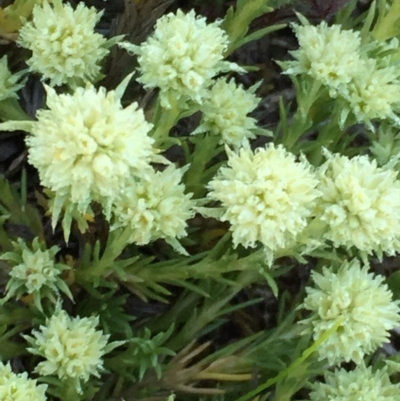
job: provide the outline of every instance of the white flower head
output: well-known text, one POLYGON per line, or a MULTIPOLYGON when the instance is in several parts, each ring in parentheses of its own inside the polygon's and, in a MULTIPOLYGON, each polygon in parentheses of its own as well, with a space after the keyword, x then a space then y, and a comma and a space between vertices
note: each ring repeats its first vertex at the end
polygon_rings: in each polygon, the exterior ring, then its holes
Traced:
POLYGON ((373 371, 371 367, 366 367, 364 363, 360 363, 353 371, 347 371, 344 369, 337 369, 333 372, 329 371, 325 371, 325 383, 319 382, 313 383, 310 395, 310 401, 317 401, 328 400, 341 401, 357 400, 370 401, 397 401, 400 389, 400 384, 392 384, 388 373, 386 367, 373 371))
POLYGON ((234 80, 227 81, 225 78, 219 78, 207 93, 200 108, 203 114, 201 125, 192 134, 208 131, 216 135, 220 135, 221 139, 220 143, 225 143, 239 148, 246 140, 255 138, 254 131, 257 127, 255 119, 247 115, 255 110, 260 100, 254 93, 255 88, 246 91, 241 85, 236 85, 234 80))
POLYGON ((0 102, 8 98, 17 98, 17 94, 16 92, 24 86, 23 82, 18 82, 22 75, 21 71, 20 73, 12 74, 8 68, 7 56, 3 56, 0 60, 0 102))
POLYGON ((400 250, 400 183, 394 170, 378 167, 375 159, 371 161, 367 156, 358 156, 351 159, 339 154, 331 155, 327 153, 328 160, 319 169, 320 180, 319 189, 322 193, 317 209, 317 216, 327 227, 324 237, 333 243, 335 247, 343 246, 347 248, 354 247, 367 254, 377 253, 379 255, 383 252, 393 255, 400 250))
POLYGON ((12 372, 10 364, 4 364, 0 361, 0 399, 6 401, 46 401, 47 398, 45 394, 47 388, 47 384, 36 385, 36 380, 29 379, 26 372, 15 374, 17 373, 12 372))
POLYGON ((300 49, 291 52, 292 56, 297 60, 283 63, 286 69, 285 74, 293 75, 306 74, 329 88, 332 96, 335 96, 340 89, 360 73, 363 63, 360 56, 360 50, 361 40, 359 32, 351 30, 343 30, 340 25, 336 25, 328 26, 324 20, 319 26, 307 25, 293 25, 297 37, 299 42, 300 49))
POLYGON ((221 72, 230 70, 243 71, 237 64, 223 61, 223 53, 228 47, 229 42, 227 34, 219 26, 221 22, 207 23, 205 18, 196 16, 193 9, 186 15, 179 9, 176 14, 170 13, 158 19, 154 33, 145 42, 138 46, 127 43, 121 43, 120 46, 137 54, 141 76, 138 81, 148 88, 158 87, 161 92, 161 103, 163 107, 169 108, 171 98, 184 101, 191 100, 201 103, 205 88, 211 85, 213 78, 221 72))
POLYGON ((139 175, 151 168, 149 164, 155 158, 155 151, 152 147, 154 140, 147 135, 152 127, 146 120, 142 111, 135 102, 125 108, 122 107, 119 95, 115 90, 107 92, 103 87, 98 90, 91 86, 84 88, 77 88, 74 93, 57 95, 52 88, 47 87, 47 100, 48 110, 40 110, 37 114, 38 121, 33 124, 32 133, 26 140, 29 147, 29 162, 38 169, 41 183, 55 193, 53 216, 53 225, 55 224, 62 207, 67 203, 75 203, 79 212, 85 214, 92 200, 98 202, 103 206, 106 216, 110 215, 112 202, 129 177, 139 175))
POLYGON ((175 168, 171 163, 164 171, 151 171, 139 180, 127 185, 115 202, 113 212, 115 219, 114 229, 122 226, 131 227, 133 231, 129 241, 140 245, 144 245, 161 238, 164 239, 178 250, 186 253, 176 240, 187 235, 186 230, 187 225, 186 221, 194 216, 195 201, 191 200, 192 194, 185 194, 185 188, 181 181, 184 170, 175 168))
POLYGON ((306 288, 307 295, 301 307, 312 312, 310 317, 300 322, 309 326, 305 331, 311 331, 315 340, 341 320, 338 329, 333 333, 318 347, 319 359, 327 358, 330 364, 353 361, 358 364, 363 360, 364 355, 370 354, 389 339, 389 331, 396 327, 400 324, 400 314, 399 301, 393 301, 391 292, 383 282, 385 277, 379 275, 375 276, 368 272, 368 266, 361 267, 359 261, 355 259, 352 261, 343 263, 337 272, 324 267, 322 273, 312 272, 312 279, 316 288, 310 287, 306 288))
POLYGON ((13 243, 15 249, 11 252, 7 252, 0 256, 0 259, 9 261, 13 266, 9 274, 10 278, 6 287, 6 300, 14 296, 19 300, 23 295, 32 294, 35 306, 42 311, 41 299, 46 297, 55 303, 60 290, 72 299, 72 295, 67 285, 60 276, 63 271, 69 269, 69 266, 59 263, 55 263, 54 258, 60 249, 56 246, 46 250, 46 245, 39 242, 38 238, 35 238, 32 243, 32 249, 21 239, 13 243))
POLYGON ((116 342, 107 344, 110 335, 104 335, 101 330, 95 330, 99 322, 99 318, 94 316, 82 318, 78 317, 72 318, 63 310, 58 306, 54 315, 50 318, 46 320, 46 326, 40 326, 40 331, 33 331, 31 336, 24 336, 31 346, 27 350, 33 354, 41 356, 46 360, 39 363, 34 371, 43 376, 56 375, 60 379, 64 381, 68 380, 72 382, 78 392, 81 392, 81 385, 89 380, 90 376, 100 377, 100 373, 103 369, 103 356, 117 346, 121 345, 124 342, 116 342))
POLYGON ((69 3, 63 4, 61 0, 54 0, 50 3, 44 0, 42 4, 35 5, 32 14, 32 20, 24 23, 19 32, 18 44, 32 51, 32 56, 26 61, 32 71, 40 73, 45 80, 50 80, 50 86, 65 84, 76 86, 87 81, 93 82, 100 73, 99 62, 109 53, 105 45, 107 40, 100 34, 93 31, 102 14, 97 12, 95 8, 87 8, 82 1, 74 10, 69 3))
POLYGON ((211 192, 207 195, 211 199, 220 201, 224 211, 221 220, 230 222, 233 235, 234 246, 241 244, 245 247, 255 247, 258 242, 262 243, 266 249, 272 252, 290 246, 297 236, 306 227, 308 218, 312 213, 317 198, 319 194, 316 188, 318 182, 312 168, 305 160, 297 161, 294 155, 285 150, 281 145, 276 147, 271 143, 267 148, 259 148, 254 153, 248 148, 241 148, 237 154, 227 148, 228 158, 228 167, 222 167, 209 185, 211 192))

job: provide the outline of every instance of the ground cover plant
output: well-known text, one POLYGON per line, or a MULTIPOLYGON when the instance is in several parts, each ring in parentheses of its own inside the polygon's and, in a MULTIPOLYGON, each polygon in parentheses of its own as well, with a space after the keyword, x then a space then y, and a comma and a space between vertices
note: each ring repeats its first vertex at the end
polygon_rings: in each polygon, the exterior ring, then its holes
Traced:
POLYGON ((216 1, 143 0, 107 1, 17 0, 0 3, 0 399, 10 401, 193 401, 326 401, 398 401, 400 392, 399 328, 400 324, 400 177, 400 0, 256 0, 216 1))

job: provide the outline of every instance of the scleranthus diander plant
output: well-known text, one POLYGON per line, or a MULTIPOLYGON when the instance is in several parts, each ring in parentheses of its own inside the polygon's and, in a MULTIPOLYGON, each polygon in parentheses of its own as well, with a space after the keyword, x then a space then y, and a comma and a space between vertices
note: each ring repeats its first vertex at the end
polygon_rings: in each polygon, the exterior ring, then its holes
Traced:
POLYGON ((390 168, 378 167, 375 160, 370 161, 367 156, 358 156, 351 159, 338 154, 332 155, 325 152, 328 160, 319 168, 320 182, 318 188, 322 194, 317 207, 316 215, 326 226, 323 236, 337 247, 356 248, 364 254, 370 254, 374 252, 381 257, 383 253, 394 255, 399 251, 400 239, 396 220, 400 210, 400 182, 397 178, 397 172, 390 168))
POLYGON ((227 50, 229 39, 225 32, 219 27, 220 23, 215 22, 208 25, 204 17, 196 16, 194 10, 186 14, 179 9, 176 14, 169 13, 158 20, 154 33, 145 42, 138 46, 123 41, 118 45, 138 55, 138 60, 142 76, 137 81, 149 88, 156 87, 160 88, 161 94, 160 98, 162 106, 167 108, 171 107, 171 99, 185 101, 190 100, 201 103, 207 87, 211 85, 215 76, 222 72, 233 71, 243 71, 237 64, 225 61, 223 52, 227 50))
POLYGON ((400 322, 400 314, 399 301, 392 301, 392 294, 386 285, 382 283, 383 277, 374 275, 368 271, 368 266, 362 266, 356 259, 350 262, 344 262, 337 271, 325 267, 321 273, 313 272, 312 277, 316 288, 306 287, 307 294, 302 307, 312 312, 312 316, 299 323, 308 325, 307 329, 313 332, 314 337, 318 337, 339 320, 342 321, 337 331, 319 347, 318 353, 320 358, 326 358, 330 364, 340 364, 341 361, 361 363, 364 356, 373 352, 388 339, 388 332, 398 326, 400 322))
POLYGON ((221 78, 217 80, 204 98, 203 105, 199 108, 202 112, 203 116, 202 122, 192 134, 196 134, 206 132, 210 132, 221 137, 220 142, 232 146, 239 147, 247 143, 248 139, 254 139, 256 136, 254 132, 257 128, 256 120, 248 115, 255 110, 260 100, 254 93, 255 87, 247 91, 242 87, 235 84, 233 80, 227 81, 221 78))
POLYGON ((92 7, 88 9, 82 1, 74 10, 70 4, 57 0, 49 2, 45 0, 40 4, 36 4, 32 12, 32 21, 25 21, 19 32, 18 45, 28 49, 33 53, 27 62, 31 71, 41 74, 44 80, 49 80, 50 86, 56 86, 64 84, 74 87, 81 85, 88 81, 93 82, 99 78, 101 61, 108 54, 110 43, 100 34, 93 30, 103 14, 92 7))
POLYGON ((4 302, 12 297, 19 299, 25 295, 32 296, 35 306, 42 311, 41 301, 47 298, 54 303, 57 301, 60 291, 72 299, 72 295, 69 288, 61 277, 62 272, 71 269, 68 265, 60 263, 56 263, 54 259, 59 250, 57 246, 47 249, 45 244, 40 243, 39 239, 35 238, 32 243, 32 250, 21 238, 13 244, 14 250, 0 255, 0 259, 10 262, 11 267, 9 274, 10 278, 5 289, 6 295, 4 302))
POLYGON ((362 400, 397 401, 399 378, 400 277, 399 272, 400 232, 400 145, 399 126, 400 0, 380 0, 372 3, 343 0, 239 0, 231 2, 204 0, 107 2, 60 0, 17 0, 0 8, 0 387, 0 398, 9 401, 135 401, 362 400))
POLYGON ((274 251, 291 246, 296 240, 296 236, 302 232, 307 224, 307 219, 312 215, 315 204, 320 192, 316 189, 318 182, 312 168, 306 160, 296 161, 295 157, 281 146, 270 144, 266 149, 260 148, 254 152, 248 147, 241 148, 237 153, 227 148, 228 166, 220 169, 218 173, 209 183, 210 191, 208 195, 211 199, 221 201, 221 210, 220 217, 222 221, 228 221, 231 225, 234 246, 255 247, 259 242, 263 245, 270 260, 274 251))
POLYGON ((43 384, 37 385, 37 381, 29 378, 27 372, 19 373, 17 374, 12 371, 10 364, 4 364, 0 362, 0 395, 3 400, 22 401, 28 400, 30 399, 40 401, 47 401, 46 393, 47 385, 43 384))
POLYGON ((103 362, 102 357, 116 347, 120 346, 123 342, 108 343, 109 335, 104 335, 101 330, 95 330, 99 322, 98 317, 72 318, 63 310, 58 307, 53 316, 46 320, 46 325, 40 326, 40 330, 36 330, 32 332, 32 336, 23 336, 31 346, 27 350, 33 354, 42 356, 46 359, 39 363, 35 369, 36 372, 44 376, 52 375, 56 376, 65 384, 66 388, 73 386, 77 393, 82 393, 82 384, 88 381, 91 375, 98 377, 103 369, 103 362))
POLYGON ((399 389, 399 384, 392 384, 388 373, 386 367, 373 371, 371 367, 367 367, 362 363, 352 371, 347 371, 344 369, 338 369, 333 372, 325 372, 325 383, 315 383, 310 394, 310 401, 318 401, 324 399, 334 399, 338 401, 361 398, 364 400, 374 400, 391 401, 396 399, 399 389))

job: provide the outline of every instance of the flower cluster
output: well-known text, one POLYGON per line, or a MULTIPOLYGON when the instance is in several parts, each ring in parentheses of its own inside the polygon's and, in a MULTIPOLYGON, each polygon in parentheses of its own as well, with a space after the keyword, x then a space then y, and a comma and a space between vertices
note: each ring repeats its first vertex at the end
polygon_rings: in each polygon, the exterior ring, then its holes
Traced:
POLYGON ((359 52, 361 41, 359 32, 342 30, 340 25, 336 25, 328 26, 324 20, 320 25, 316 26, 308 25, 304 26, 296 24, 293 26, 299 43, 300 49, 289 53, 297 60, 285 62, 286 69, 285 74, 296 75, 305 74, 320 82, 324 85, 328 86, 332 97, 342 91, 343 85, 346 85, 359 75, 362 69, 362 63, 360 59, 359 52))
POLYGON ((127 226, 132 228, 132 234, 129 240, 139 245, 144 245, 152 241, 162 238, 179 250, 184 251, 175 240, 186 235, 186 221, 194 216, 194 210, 195 202, 191 200, 192 194, 185 194, 185 188, 181 181, 184 171, 169 165, 163 172, 150 171, 139 180, 126 186, 114 203, 113 213, 115 217, 115 223, 113 227, 127 226))
POLYGON ((397 178, 397 173, 393 170, 378 167, 375 160, 371 161, 367 156, 360 156, 349 159, 348 157, 337 154, 333 155, 327 154, 328 160, 319 168, 320 182, 318 187, 322 194, 317 207, 317 216, 327 227, 323 237, 332 242, 335 247, 343 246, 347 248, 355 247, 367 254, 375 252, 380 256, 383 252, 393 255, 400 250, 400 238, 399 234, 400 218, 400 182, 397 178))
POLYGON ((329 371, 325 372, 325 383, 318 382, 313 384, 310 396, 311 401, 331 400, 340 401, 356 400, 371 401, 395 401, 398 397, 400 388, 400 384, 392 384, 389 377, 386 367, 373 371, 371 367, 366 367, 363 362, 352 371, 347 371, 344 369, 338 369, 333 372, 329 371))
MULTIPOLYGON (((398 96, 400 89, 400 73, 397 67, 391 66, 383 68, 378 68, 377 61, 373 59, 369 59, 364 62, 364 70, 348 85, 348 91, 343 97, 348 103, 355 117, 358 122, 366 122, 370 128, 373 128, 370 122, 373 119, 379 119, 383 120, 388 119, 393 120, 398 126, 400 123, 400 119, 395 113, 400 110, 400 100, 398 96)), ((341 117, 342 123, 349 113, 349 109, 344 108, 341 117)))
POLYGON ((57 221, 62 206, 68 202, 76 204, 79 212, 84 214, 92 201, 99 202, 104 208, 106 216, 110 215, 112 202, 127 179, 134 175, 139 175, 151 168, 149 164, 155 156, 155 151, 152 146, 154 140, 147 135, 153 125, 146 121, 143 112, 135 102, 123 109, 117 90, 107 92, 103 87, 98 90, 92 87, 79 88, 72 94, 58 94, 51 88, 47 87, 47 100, 48 110, 40 110, 37 114, 38 121, 33 123, 32 134, 26 141, 29 147, 29 162, 38 169, 41 183, 55 193, 53 213, 53 224, 57 221))
POLYGON ((44 376, 55 375, 63 381, 70 380, 73 384, 78 392, 81 392, 81 384, 87 382, 92 374, 98 378, 103 368, 103 362, 102 357, 114 348, 122 344, 124 342, 116 342, 107 344, 110 335, 104 335, 102 331, 95 329, 98 325, 99 321, 98 317, 72 318, 63 310, 58 308, 55 314, 50 318, 46 320, 46 325, 40 327, 40 331, 33 331, 33 336, 23 336, 31 346, 27 350, 33 354, 41 356, 46 359, 38 364, 34 371, 44 376))
POLYGON ((368 272, 368 266, 361 267, 359 261, 355 259, 353 261, 343 263, 337 272, 330 268, 323 268, 322 274, 317 272, 312 272, 312 279, 316 288, 310 287, 306 288, 307 295, 303 303, 302 307, 312 312, 311 317, 300 322, 307 325, 306 331, 311 331, 315 340, 340 321, 339 328, 324 341, 318 349, 320 359, 327 358, 330 364, 338 364, 344 361, 353 361, 360 364, 364 356, 370 354, 387 341, 389 336, 388 332, 400 324, 400 312, 399 301, 393 301, 391 292, 383 282, 384 276, 376 276, 368 272))
POLYGON ((221 143, 225 143, 237 147, 241 146, 247 139, 251 139, 255 137, 253 131, 257 128, 255 119, 248 116, 257 106, 260 100, 254 93, 255 88, 251 88, 248 92, 241 86, 236 85, 234 81, 221 78, 217 80, 213 86, 208 92, 200 108, 203 114, 202 121, 198 128, 192 134, 202 133, 207 131, 221 136, 221 143))
POLYGON ((47 389, 47 385, 43 384, 37 385, 35 380, 29 379, 26 372, 17 374, 12 372, 10 364, 5 365, 0 362, 0 399, 6 401, 28 401, 32 400, 37 401, 46 401, 46 397, 45 393, 47 389))
POLYGON ((397 94, 400 90, 400 73, 396 66, 384 65, 378 60, 368 56, 367 51, 362 48, 360 34, 351 30, 343 30, 340 25, 329 26, 324 21, 318 26, 307 25, 303 26, 295 24, 293 26, 301 48, 291 53, 295 60, 282 63, 285 73, 291 75, 307 75, 327 88, 332 98, 340 97, 346 105, 342 109, 339 122, 343 125, 351 110, 357 122, 365 122, 370 129, 374 129, 370 120, 377 119, 390 119, 400 125, 400 119, 396 114, 400 109, 400 101, 397 94))
POLYGON ((200 103, 205 94, 205 89, 212 84, 212 78, 221 72, 230 70, 243 71, 238 65, 223 60, 223 53, 228 47, 229 42, 227 34, 219 27, 220 22, 207 24, 205 17, 196 17, 194 10, 185 14, 179 9, 176 14, 170 13, 158 19, 154 33, 145 42, 138 46, 125 42, 120 44, 120 46, 138 55, 141 77, 137 80, 147 88, 159 88, 162 107, 168 108, 177 100, 183 101, 192 100, 200 103))
POLYGON ((23 87, 23 83, 18 82, 22 75, 21 71, 20 73, 12 74, 8 68, 7 56, 5 56, 0 59, 0 102, 8 98, 17 98, 17 91, 23 87))
POLYGON ((7 252, 0 256, 0 259, 8 261, 13 266, 9 274, 10 278, 6 287, 6 301, 14 296, 19 299, 24 295, 29 294, 33 296, 33 302, 38 309, 42 311, 41 300, 44 298, 48 298, 55 303, 57 299, 54 295, 58 295, 60 290, 72 299, 72 295, 67 285, 60 276, 63 270, 69 269, 69 266, 54 262, 54 258, 59 249, 56 245, 47 250, 45 245, 40 243, 38 238, 35 238, 32 243, 32 249, 30 249, 22 239, 18 239, 18 241, 13 243, 15 249, 11 252, 7 252))
POLYGON ((295 156, 287 151, 280 145, 276 147, 272 144, 265 148, 258 148, 254 154, 250 148, 242 148, 236 153, 227 148, 228 159, 228 167, 222 167, 215 178, 209 184, 210 191, 208 195, 210 199, 221 201, 223 212, 221 220, 230 222, 233 233, 234 246, 255 247, 258 241, 268 250, 272 252, 290 245, 307 225, 307 220, 311 215, 319 194, 316 188, 318 181, 311 167, 305 160, 296 161, 295 156))
POLYGON ((26 21, 19 31, 18 44, 32 51, 32 57, 26 61, 31 71, 40 73, 45 80, 50 80, 50 86, 65 84, 76 86, 88 80, 93 82, 100 73, 99 63, 108 53, 106 46, 106 39, 100 34, 93 31, 102 14, 97 12, 95 8, 87 8, 83 2, 79 3, 75 11, 69 3, 63 4, 61 0, 53 0, 51 4, 46 0, 40 5, 35 5, 32 15, 32 21, 26 21))

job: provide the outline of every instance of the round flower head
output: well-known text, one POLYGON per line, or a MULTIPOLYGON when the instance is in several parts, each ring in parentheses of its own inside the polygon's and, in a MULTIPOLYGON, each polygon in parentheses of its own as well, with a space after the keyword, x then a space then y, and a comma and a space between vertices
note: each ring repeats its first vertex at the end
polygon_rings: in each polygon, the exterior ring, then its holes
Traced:
POLYGON ((245 247, 255 247, 258 241, 262 243, 266 249, 272 252, 278 249, 285 248, 293 242, 298 234, 307 226, 307 219, 311 214, 317 197, 319 193, 315 188, 318 182, 308 163, 304 160, 297 162, 294 155, 288 152, 280 145, 276 147, 272 144, 266 149, 258 148, 254 154, 249 148, 241 148, 238 154, 227 149, 229 167, 222 167, 215 178, 208 184, 211 191, 208 195, 211 199, 220 201, 224 210, 221 220, 230 222, 233 233, 234 246, 241 244, 245 247))
POLYGON ((41 303, 41 299, 45 297, 49 298, 52 302, 56 302, 55 295, 59 295, 59 289, 72 299, 72 295, 67 285, 59 275, 65 270, 70 268, 67 265, 55 263, 54 258, 60 249, 57 246, 47 249, 36 237, 32 243, 32 249, 29 248, 22 239, 18 239, 18 242, 13 242, 14 250, 11 252, 7 252, 0 256, 0 259, 9 261, 13 266, 9 274, 10 278, 6 287, 6 300, 14 296, 18 299, 27 294, 32 294, 35 306, 42 311, 41 303))
POLYGON ((74 11, 70 3, 62 4, 62 0, 53 0, 52 5, 46 0, 40 5, 35 5, 32 14, 32 21, 25 22, 19 31, 18 44, 32 51, 32 57, 26 61, 32 71, 40 73, 45 80, 49 79, 51 86, 65 84, 76 86, 88 80, 93 82, 99 74, 100 70, 99 62, 109 53, 106 47, 106 39, 100 34, 94 32, 94 28, 103 13, 97 13, 96 8, 87 8, 82 1, 74 11))
POLYGON ((386 367, 375 371, 370 367, 366 367, 363 362, 352 371, 347 371, 344 369, 338 369, 333 372, 328 371, 324 374, 325 378, 325 383, 313 383, 310 395, 310 401, 323 401, 327 400, 336 401, 348 401, 352 400, 375 401, 394 401, 398 400, 400 388, 400 384, 392 384, 389 377, 386 367))
POLYGON ((103 368, 103 356, 117 346, 121 345, 124 342, 116 342, 107 344, 110 335, 104 335, 101 330, 95 330, 99 322, 98 317, 72 318, 63 310, 58 307, 56 313, 50 318, 46 320, 46 325, 40 327, 40 331, 33 331, 33 336, 24 336, 31 346, 28 351, 35 355, 42 356, 46 360, 39 363, 34 371, 42 376, 57 375, 60 380, 72 382, 78 392, 81 392, 81 384, 87 382, 92 374, 98 378, 103 368))
POLYGON ((332 242, 335 247, 343 246, 347 248, 355 247, 364 253, 369 254, 375 252, 380 255, 384 252, 392 255, 400 250, 400 183, 397 179, 397 173, 393 170, 378 167, 375 160, 370 161, 367 156, 360 156, 350 159, 345 156, 327 154, 328 159, 326 163, 320 167, 320 183, 319 187, 322 195, 317 207, 317 214, 319 218, 326 226, 324 238, 332 242))
POLYGON ((203 117, 201 125, 192 133, 194 134, 209 131, 217 135, 221 135, 221 143, 225 143, 237 147, 241 146, 245 140, 254 138, 255 134, 251 131, 257 128, 255 119, 246 115, 253 111, 261 100, 253 94, 256 87, 251 88, 247 92, 241 85, 237 86, 233 80, 227 81, 221 78, 217 80, 213 86, 209 91, 200 109, 203 113, 203 117))
POLYGON ((292 51, 291 55, 297 60, 286 62, 282 64, 286 70, 285 73, 292 75, 306 74, 326 86, 330 89, 331 96, 336 96, 338 90, 348 83, 359 74, 362 66, 362 61, 360 57, 360 48, 361 40, 359 32, 348 30, 342 30, 340 25, 336 25, 328 26, 326 22, 322 22, 319 26, 305 25, 293 25, 296 35, 298 39, 300 48, 296 51, 292 51))
POLYGON ((153 171, 141 179, 128 185, 122 192, 115 202, 113 211, 115 218, 114 228, 129 226, 133 229, 130 241, 140 245, 144 245, 161 238, 164 239, 180 252, 186 253, 176 239, 186 236, 187 220, 194 216, 195 201, 191 200, 192 194, 185 194, 185 188, 181 181, 184 170, 177 169, 173 165, 169 165, 164 171, 160 172, 153 171))
POLYGON ((391 292, 383 282, 384 276, 376 276, 368 272, 368 266, 361 267, 358 260, 343 263, 337 273, 330 269, 324 267, 322 273, 312 272, 312 279, 316 288, 306 287, 307 295, 301 307, 313 312, 309 318, 299 323, 308 324, 306 331, 311 331, 315 340, 341 320, 338 330, 333 333, 318 347, 319 359, 327 358, 330 364, 353 361, 358 364, 363 360, 364 355, 370 354, 387 341, 389 336, 388 332, 400 324, 400 314, 399 301, 393 301, 391 292))
POLYGON ((398 95, 400 91, 400 87, 399 72, 397 67, 377 68, 377 60, 370 59, 365 61, 363 70, 354 78, 347 91, 343 95, 349 105, 349 108, 344 108, 341 114, 341 122, 343 123, 345 119, 351 110, 358 122, 362 122, 367 124, 371 130, 375 130, 370 120, 377 119, 381 120, 390 119, 400 126, 400 119, 396 114, 400 109, 400 100, 398 95))
POLYGON ((0 399, 6 401, 46 401, 46 397, 45 393, 47 389, 47 385, 44 384, 36 385, 36 380, 29 379, 26 372, 15 374, 11 369, 10 364, 5 365, 0 361, 0 399))
POLYGON ((57 95, 53 89, 47 87, 47 100, 48 110, 40 110, 37 114, 38 121, 34 123, 27 141, 29 148, 29 162, 38 169, 41 183, 55 193, 53 213, 53 226, 57 220, 63 205, 69 202, 76 204, 78 211, 84 215, 92 201, 98 202, 103 206, 106 216, 109 217, 113 200, 128 178, 132 175, 140 175, 150 168, 149 162, 154 158, 155 152, 152 146, 154 140, 147 135, 153 125, 146 122, 142 110, 138 109, 137 103, 133 103, 124 109, 121 104, 120 97, 117 91, 106 92, 104 88, 97 90, 93 87, 79 88, 72 94, 57 95))
POLYGON ((23 73, 12 74, 8 68, 7 57, 6 55, 0 59, 0 102, 8 98, 17 98, 17 94, 16 92, 24 86, 24 83, 18 82, 22 74, 23 73))
POLYGON ((160 87, 161 95, 161 103, 163 107, 169 108, 171 99, 193 100, 200 103, 204 93, 204 89, 211 85, 213 77, 223 71, 233 70, 244 71, 234 63, 223 61, 223 53, 227 49, 229 42, 227 34, 219 26, 221 22, 207 23, 205 17, 196 17, 194 10, 185 14, 179 9, 176 14, 170 13, 160 18, 157 22, 155 32, 141 46, 136 46, 129 43, 121 43, 120 46, 137 54, 142 76, 137 80, 148 88, 160 87))

